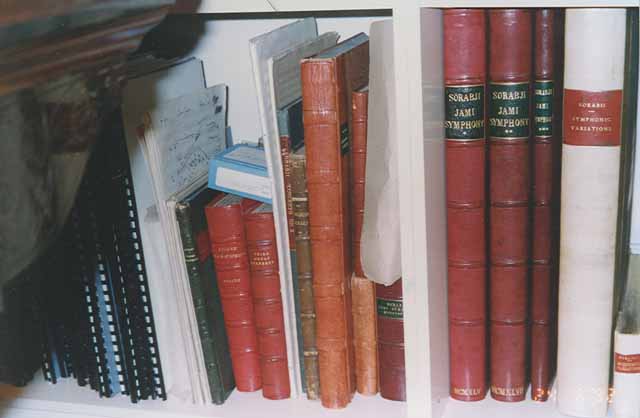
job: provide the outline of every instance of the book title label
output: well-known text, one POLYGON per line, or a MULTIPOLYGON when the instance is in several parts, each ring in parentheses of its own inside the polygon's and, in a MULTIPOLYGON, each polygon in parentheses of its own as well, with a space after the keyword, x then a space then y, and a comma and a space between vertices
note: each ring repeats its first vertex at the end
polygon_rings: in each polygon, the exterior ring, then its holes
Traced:
POLYGON ((614 357, 615 367, 615 371, 619 373, 637 374, 640 373, 640 354, 625 354, 615 353, 615 359, 614 357))
POLYGON ((484 105, 485 100, 484 85, 466 85, 464 86, 449 86, 445 87, 445 137, 450 140, 482 140, 485 136, 485 122, 484 118, 485 114, 484 105))
POLYGON ((402 301, 396 300, 385 299, 377 298, 377 314, 382 317, 390 319, 399 320, 403 320, 403 306, 402 301))
POLYGON ((553 134, 553 108, 554 84, 552 80, 536 80, 534 84, 534 135, 537 137, 551 137, 553 134))
POLYGON ((594 92, 580 90, 564 89, 564 111, 563 124, 564 144, 587 146, 619 146, 621 142, 621 124, 622 90, 594 92))
POLYGON ((517 83, 490 83, 489 112, 489 134, 491 137, 504 139, 519 139, 528 138, 530 134, 530 126, 529 103, 530 98, 528 82, 521 82, 517 83))

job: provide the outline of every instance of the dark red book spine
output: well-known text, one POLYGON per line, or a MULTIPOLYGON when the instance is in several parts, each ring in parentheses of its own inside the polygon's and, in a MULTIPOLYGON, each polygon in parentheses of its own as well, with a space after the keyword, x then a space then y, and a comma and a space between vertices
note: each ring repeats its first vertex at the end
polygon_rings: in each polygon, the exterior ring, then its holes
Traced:
POLYGON ((263 383, 262 388, 264 397, 270 399, 284 399, 290 397, 290 387, 281 293, 274 220, 270 205, 265 204, 245 213, 245 229, 251 274, 251 284, 256 322, 258 345, 262 378, 263 383))
POLYGON ((352 165, 351 187, 352 219, 352 246, 353 268, 355 275, 362 278, 366 277, 362 267, 360 247, 361 243, 361 237, 364 219, 366 163, 367 122, 368 120, 368 90, 358 91, 352 93, 352 141, 351 147, 352 165))
POLYGON ((262 385, 254 311, 252 296, 249 265, 243 218, 243 209, 240 199, 230 195, 223 195, 205 207, 206 216, 223 311, 225 325, 228 337, 234 375, 238 391, 252 392, 260 389, 262 385))
POLYGON ((554 39, 555 9, 538 9, 535 15, 534 71, 533 106, 534 110, 533 127, 533 188, 531 276, 531 323, 530 346, 531 378, 531 396, 533 400, 544 401, 548 399, 551 371, 553 335, 552 322, 554 280, 553 275, 554 267, 552 251, 557 240, 552 231, 554 208, 553 196, 554 188, 554 108, 554 39))
POLYGON ((490 328, 491 396, 497 400, 511 402, 524 400, 527 384, 527 302, 528 288, 530 159, 529 155, 532 37, 531 12, 524 9, 494 9, 489 12, 490 49, 489 76, 489 125, 490 215, 490 328))
POLYGON ((483 9, 449 9, 444 11, 444 59, 447 217, 448 251, 448 279, 450 370, 450 394, 452 398, 464 401, 475 401, 483 399, 486 394, 486 337, 487 333, 486 278, 487 251, 486 246, 486 151, 485 128, 486 38, 486 15, 483 9))
POLYGON ((406 401, 405 359, 404 354, 404 329, 402 291, 402 280, 398 279, 392 286, 376 285, 377 322, 380 392, 381 396, 386 399, 401 401, 406 401))

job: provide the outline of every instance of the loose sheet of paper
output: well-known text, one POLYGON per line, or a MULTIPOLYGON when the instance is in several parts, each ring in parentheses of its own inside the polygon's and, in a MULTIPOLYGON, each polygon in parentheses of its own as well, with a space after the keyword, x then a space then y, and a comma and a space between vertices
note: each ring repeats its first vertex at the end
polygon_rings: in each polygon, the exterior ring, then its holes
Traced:
POLYGON ((391 286, 401 275, 400 232, 398 176, 397 156, 398 152, 395 124, 395 85, 393 51, 393 23, 389 20, 373 23, 370 32, 370 72, 368 118, 368 130, 365 193, 365 204, 363 228, 361 240, 361 255, 364 271, 368 278, 377 283, 391 286))
POLYGON ((147 145, 157 151, 150 153, 152 158, 157 157, 159 172, 163 175, 159 188, 161 201, 180 191, 207 172, 210 159, 225 148, 227 91, 225 85, 217 85, 192 94, 183 96, 161 104, 150 115, 150 124, 153 134, 153 141, 147 145))

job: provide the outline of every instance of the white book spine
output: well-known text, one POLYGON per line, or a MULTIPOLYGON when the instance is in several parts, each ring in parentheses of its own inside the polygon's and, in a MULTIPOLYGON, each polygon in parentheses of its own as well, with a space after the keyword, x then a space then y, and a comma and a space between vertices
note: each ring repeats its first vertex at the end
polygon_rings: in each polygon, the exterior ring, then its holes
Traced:
POLYGON ((614 274, 616 223, 617 218, 620 153, 620 122, 624 67, 626 13, 625 9, 567 9, 566 14, 565 37, 565 78, 563 126, 559 306, 557 392, 558 409, 565 414, 583 417, 603 417, 607 413, 614 274))
POLYGON ((613 414, 615 418, 640 418, 640 334, 628 334, 616 331, 614 339, 614 371, 613 414))

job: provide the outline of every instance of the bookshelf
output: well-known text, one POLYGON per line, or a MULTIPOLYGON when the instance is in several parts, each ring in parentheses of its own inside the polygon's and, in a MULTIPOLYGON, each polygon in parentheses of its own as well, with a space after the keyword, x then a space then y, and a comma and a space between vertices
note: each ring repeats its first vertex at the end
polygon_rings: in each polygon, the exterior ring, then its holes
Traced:
POLYGON ((388 18, 380 15, 379 9, 389 9, 394 23, 396 90, 397 138, 403 138, 399 156, 400 210, 402 241, 407 382, 407 403, 401 403, 359 396, 343 411, 331 411, 303 398, 281 401, 267 401, 259 393, 243 394, 235 392, 223 406, 194 407, 173 402, 146 401, 134 406, 126 399, 101 399, 92 391, 78 387, 71 381, 52 386, 39 376, 23 390, 0 385, 0 416, 11 418, 32 418, 44 416, 57 418, 78 416, 123 418, 128 416, 170 418, 213 417, 217 418, 262 416, 268 418, 306 417, 435 418, 491 418, 495 417, 554 418, 563 416, 556 411, 553 396, 547 403, 535 403, 529 400, 514 404, 499 403, 489 398, 477 403, 461 403, 448 398, 448 370, 446 284, 446 247, 444 169, 442 53, 442 28, 440 8, 473 6, 478 7, 639 7, 638 0, 401 0, 328 0, 324 1, 300 0, 203 0, 195 10, 187 5, 180 11, 206 15, 205 31, 190 53, 203 59, 208 85, 223 82, 229 84, 230 102, 229 120, 236 141, 257 138, 260 131, 247 43, 251 37, 302 16, 319 14, 319 32, 336 30, 345 38, 360 31, 366 31, 372 20, 388 18), (215 66, 216 57, 224 57, 226 65, 215 66))

